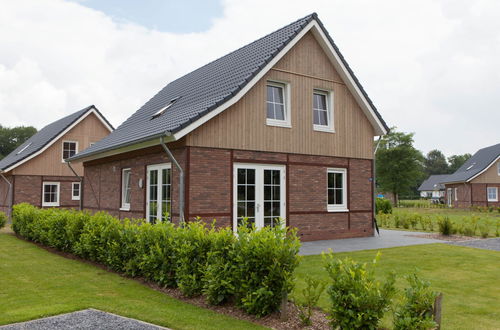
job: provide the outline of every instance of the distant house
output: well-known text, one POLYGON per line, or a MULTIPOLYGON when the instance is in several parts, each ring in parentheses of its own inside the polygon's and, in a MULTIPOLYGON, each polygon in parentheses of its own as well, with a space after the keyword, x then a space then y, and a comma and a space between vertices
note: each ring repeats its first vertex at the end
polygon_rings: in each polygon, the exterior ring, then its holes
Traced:
MULTIPOLYGON (((112 132, 113 128, 96 107, 90 106, 46 126, 0 161, 0 211, 8 213, 11 205, 24 202, 40 207, 78 207, 81 199, 81 183, 79 178, 73 173, 64 160, 74 155, 90 146, 112 132)), ((83 164, 74 164, 74 170, 79 176, 83 176, 83 164)))
POLYGON ((418 189, 422 198, 426 198, 439 199, 444 197, 445 193, 445 187, 443 183, 449 175, 447 174, 443 174, 441 175, 432 175, 423 182, 418 189))
POLYGON ((446 177, 444 181, 446 192, 447 205, 457 207, 484 206, 500 206, 499 198, 500 182, 500 143, 495 145, 481 149, 478 151, 469 159, 454 173, 446 177))
POLYGON ((197 216, 208 221, 216 218, 218 224, 235 228, 245 218, 257 227, 274 226, 277 218, 285 218, 287 225, 298 228, 302 240, 311 240, 373 235, 373 137, 387 134, 387 126, 317 16, 312 14, 210 63, 168 84, 110 135, 69 160, 83 162, 85 171, 83 208, 94 211, 105 210, 121 218, 127 217, 144 218, 151 222, 170 220, 174 222, 194 220, 197 216))

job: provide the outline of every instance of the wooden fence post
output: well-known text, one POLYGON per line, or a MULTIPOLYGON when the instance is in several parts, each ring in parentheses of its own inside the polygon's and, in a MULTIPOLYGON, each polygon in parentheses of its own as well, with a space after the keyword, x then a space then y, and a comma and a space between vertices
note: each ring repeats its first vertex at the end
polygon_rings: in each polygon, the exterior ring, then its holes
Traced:
POLYGON ((288 318, 288 314, 287 307, 288 301, 287 292, 283 292, 282 295, 282 299, 280 307, 280 318, 282 321, 286 321, 288 318))
POLYGON ((434 320, 437 324, 437 329, 440 329, 441 327, 442 306, 442 304, 443 294, 441 293, 440 292, 436 298, 435 298, 433 314, 434 314, 434 320))

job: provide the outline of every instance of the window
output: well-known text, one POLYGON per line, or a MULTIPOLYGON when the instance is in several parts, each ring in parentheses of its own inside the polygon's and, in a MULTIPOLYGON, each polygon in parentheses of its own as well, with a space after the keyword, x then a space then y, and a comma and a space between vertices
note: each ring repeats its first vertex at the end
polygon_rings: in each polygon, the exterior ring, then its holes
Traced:
POLYGON ((80 182, 73 182, 72 185, 72 200, 80 200, 80 196, 81 186, 80 182))
MULTIPOLYGON (((21 150, 16 153, 19 154, 20 154, 28 148, 32 143, 31 142, 27 144, 21 149, 21 150)), ((500 169, 500 166, 499 167, 500 169)))
POLYGON ((346 185, 347 179, 346 177, 347 173, 347 169, 328 169, 327 176, 327 207, 328 211, 332 212, 339 211, 347 211, 347 190, 346 185))
POLYGON ((315 90, 313 94, 313 128, 316 130, 333 132, 333 112, 332 97, 330 92, 325 91, 315 90))
POLYGON ((60 183, 58 182, 43 182, 43 193, 42 206, 59 206, 59 189, 60 183))
POLYGON ((456 188, 454 188, 454 200, 457 201, 458 201, 458 189, 456 188))
POLYGON ((170 100, 170 101, 167 105, 163 107, 154 114, 151 119, 152 119, 156 118, 160 116, 169 108, 180 98, 178 97, 170 100))
POLYGON ((498 188, 496 187, 488 187, 487 190, 487 198, 488 202, 497 202, 498 200, 498 188))
POLYGON ((283 83, 272 82, 268 82, 267 87, 267 99, 266 103, 267 115, 267 119, 266 123, 269 125, 278 126, 290 127, 289 98, 287 91, 287 85, 283 83))
POLYGON ((157 165, 151 165, 147 167, 146 208, 147 219, 151 223, 156 223, 160 221, 171 221, 171 164, 159 164, 157 165))
POLYGON ((129 168, 124 168, 126 169, 122 169, 122 178, 121 205, 121 210, 130 210, 131 190, 131 169, 129 168))
POLYGON ((64 160, 69 158, 73 156, 77 153, 78 149, 78 143, 75 141, 63 141, 63 163, 64 161, 64 160))

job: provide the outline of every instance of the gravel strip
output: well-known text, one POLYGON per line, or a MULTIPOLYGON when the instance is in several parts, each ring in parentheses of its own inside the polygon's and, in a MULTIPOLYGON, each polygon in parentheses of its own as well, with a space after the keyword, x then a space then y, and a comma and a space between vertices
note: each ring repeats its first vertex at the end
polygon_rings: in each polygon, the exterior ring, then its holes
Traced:
POLYGON ((0 327, 3 330, 43 330, 48 329, 52 330, 75 329, 97 329, 146 330, 168 329, 141 321, 101 311, 93 309, 84 310, 30 321, 1 326, 0 327))
POLYGON ((450 244, 464 246, 482 249, 492 250, 496 251, 500 251, 500 238, 491 238, 489 239, 481 239, 473 240, 458 242, 451 242, 447 243, 450 244))

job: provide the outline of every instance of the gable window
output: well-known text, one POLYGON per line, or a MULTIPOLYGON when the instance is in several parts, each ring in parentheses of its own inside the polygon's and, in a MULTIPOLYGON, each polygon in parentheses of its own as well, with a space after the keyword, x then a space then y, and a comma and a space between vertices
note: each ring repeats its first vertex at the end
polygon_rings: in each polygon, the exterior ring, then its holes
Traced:
POLYGON ((124 168, 126 169, 122 169, 122 178, 121 205, 121 210, 130 210, 131 190, 131 169, 129 168, 124 168))
POLYGON ((313 94, 313 126, 314 130, 322 131, 333 132, 333 112, 332 93, 327 91, 315 90, 313 94))
POLYGON ((267 119, 266 124, 276 126, 290 127, 289 97, 288 88, 287 84, 275 82, 268 82, 266 88, 267 92, 266 107, 267 115, 267 119))
POLYGON ((63 161, 73 156, 77 153, 78 147, 78 142, 74 141, 63 141, 63 154, 62 158, 63 161))
POLYGON ((487 190, 487 198, 488 202, 497 202, 498 200, 498 188, 496 187, 488 187, 487 190))
POLYGON ((500 177, 500 160, 497 165, 497 172, 500 177))
POLYGON ((347 169, 328 169, 327 174, 327 207, 328 211, 332 212, 339 211, 347 211, 347 189, 346 185, 347 181, 347 169))
POLYGON ((80 200, 80 196, 81 186, 80 182, 73 182, 72 185, 72 200, 80 200))
POLYGON ((58 182, 43 182, 42 206, 59 206, 59 191, 60 183, 58 182))

